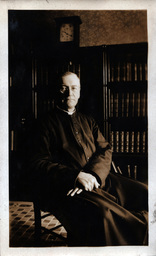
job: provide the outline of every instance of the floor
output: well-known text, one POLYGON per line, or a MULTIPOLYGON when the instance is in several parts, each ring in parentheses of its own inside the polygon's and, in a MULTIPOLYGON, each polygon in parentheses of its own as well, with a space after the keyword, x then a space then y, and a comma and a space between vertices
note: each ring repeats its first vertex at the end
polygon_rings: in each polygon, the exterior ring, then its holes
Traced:
MULTIPOLYGON (((14 201, 10 201, 9 205, 10 221, 10 247, 35 247, 34 234, 34 216, 33 203, 31 202, 14 201)), ((42 234, 41 244, 38 246, 44 247, 67 246, 65 242, 58 237, 55 236, 51 234, 44 234, 46 233, 42 234)), ((42 226, 43 226, 50 229, 51 228, 55 227, 56 225, 60 224, 58 220, 53 216, 48 216, 47 218, 42 220, 42 226)), ((66 229, 65 231, 64 227, 61 227, 57 229, 56 228, 55 232, 60 235, 61 235, 66 238, 67 236, 66 229)))

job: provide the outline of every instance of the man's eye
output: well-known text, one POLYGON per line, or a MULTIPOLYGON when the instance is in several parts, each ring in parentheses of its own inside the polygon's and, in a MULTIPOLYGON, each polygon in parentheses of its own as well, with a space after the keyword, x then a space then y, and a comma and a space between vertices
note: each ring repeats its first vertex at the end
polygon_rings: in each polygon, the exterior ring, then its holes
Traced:
POLYGON ((60 88, 60 92, 63 93, 67 90, 67 87, 64 86, 60 88))

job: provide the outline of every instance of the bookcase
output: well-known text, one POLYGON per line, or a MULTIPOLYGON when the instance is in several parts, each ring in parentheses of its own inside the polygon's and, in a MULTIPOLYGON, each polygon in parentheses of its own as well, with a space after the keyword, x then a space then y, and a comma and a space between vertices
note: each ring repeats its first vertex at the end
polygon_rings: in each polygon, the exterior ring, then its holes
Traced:
POLYGON ((147 44, 145 43, 138 44, 107 46, 103 54, 104 63, 103 65, 104 73, 103 78, 104 76, 104 126, 105 136, 111 144, 113 149, 113 160, 118 171, 129 177, 146 182, 147 182, 147 169, 148 165, 147 156, 148 143, 147 124, 147 44))

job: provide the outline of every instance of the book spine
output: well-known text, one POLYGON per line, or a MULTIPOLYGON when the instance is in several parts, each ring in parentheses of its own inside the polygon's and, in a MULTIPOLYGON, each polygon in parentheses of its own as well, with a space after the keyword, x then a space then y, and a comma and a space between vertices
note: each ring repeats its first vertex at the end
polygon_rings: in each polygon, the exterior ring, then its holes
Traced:
POLYGON ((132 81, 132 64, 128 62, 127 63, 127 79, 128 83, 130 81, 132 81))
POLYGON ((111 69, 111 82, 114 82, 114 74, 115 76, 114 71, 114 64, 112 62, 111 69))
POLYGON ((143 93, 141 99, 141 115, 142 117, 146 117, 146 93, 143 93))
POLYGON ((135 113, 134 115, 135 109, 135 93, 133 91, 132 96, 132 117, 134 117, 135 113))
POLYGON ((34 116, 35 110, 35 93, 33 89, 32 92, 32 112, 34 116))
POLYGON ((122 93, 121 106, 121 116, 124 117, 124 111, 125 101, 125 97, 124 93, 122 93))
POLYGON ((128 153, 129 153, 129 131, 126 131, 125 138, 125 152, 128 153))
POLYGON ((114 117, 118 117, 119 113, 119 94, 117 93, 115 93, 114 102, 114 117))
POLYGON ((112 166, 114 170, 115 173, 118 173, 117 169, 114 162, 112 160, 112 166))
POLYGON ((34 59, 32 59, 32 90, 34 87, 35 81, 34 77, 35 78, 34 64, 34 59))
POLYGON ((81 77, 81 68, 79 63, 78 65, 78 74, 79 80, 81 77))
POLYGON ((134 137, 134 131, 132 131, 130 135, 130 153, 134 153, 135 149, 134 151, 134 140, 135 142, 134 137))
POLYGON ((117 71, 117 75, 118 73, 117 78, 117 82, 120 82, 121 78, 121 71, 120 62, 118 62, 117 71))
POLYGON ((142 63, 139 64, 140 77, 140 81, 144 80, 143 79, 143 74, 142 63))
POLYGON ((130 165, 128 165, 128 175, 129 179, 131 176, 131 172, 130 165))
POLYGON ((117 154, 119 151, 119 131, 116 131, 115 133, 115 137, 116 149, 117 154))
POLYGON ((120 62, 116 63, 115 62, 114 71, 114 77, 116 82, 120 82, 120 62))
POLYGON ((114 110, 113 112, 114 106, 114 96, 112 91, 110 94, 110 117, 113 117, 113 114, 114 110))
POLYGON ((37 84, 37 60, 35 60, 35 68, 34 73, 35 71, 34 78, 34 85, 36 88, 37 84))
POLYGON ((134 180, 137 180, 137 165, 135 165, 134 168, 134 180))
POLYGON ((114 131, 111 131, 110 134, 110 143, 112 147, 112 151, 114 152, 114 131))
POLYGON ((126 94, 126 107, 125 112, 126 110, 126 115, 124 116, 129 117, 129 101, 130 93, 128 91, 126 94))
POLYGON ((126 63, 124 62, 121 67, 121 81, 125 82, 126 80, 126 63))
POLYGON ((137 65, 137 63, 135 63, 134 66, 134 81, 137 81, 138 79, 137 65))
POLYGON ((121 131, 120 134, 120 152, 123 153, 124 153, 124 131, 121 131))
POLYGON ((137 116, 140 117, 140 101, 141 103, 140 91, 138 94, 138 101, 137 112, 137 116))
POLYGON ((136 152, 139 153, 140 153, 140 132, 137 132, 136 137, 136 152))
POLYGON ((146 133, 144 130, 141 134, 142 148, 142 153, 145 153, 146 151, 146 133))
POLYGON ((42 87, 44 83, 43 80, 44 82, 43 77, 43 66, 41 66, 41 83, 42 87))
POLYGON ((145 81, 149 80, 148 79, 148 74, 147 67, 147 63, 145 63, 145 81))
POLYGON ((123 174, 119 166, 117 166, 117 168, 118 172, 122 175, 123 174))

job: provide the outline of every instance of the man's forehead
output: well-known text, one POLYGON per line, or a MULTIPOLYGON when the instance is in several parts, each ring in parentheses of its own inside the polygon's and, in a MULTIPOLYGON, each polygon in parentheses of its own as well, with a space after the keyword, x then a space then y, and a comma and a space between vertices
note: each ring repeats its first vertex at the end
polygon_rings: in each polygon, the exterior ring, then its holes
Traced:
POLYGON ((62 77, 62 81, 64 85, 80 85, 80 81, 76 74, 70 74, 62 77))

